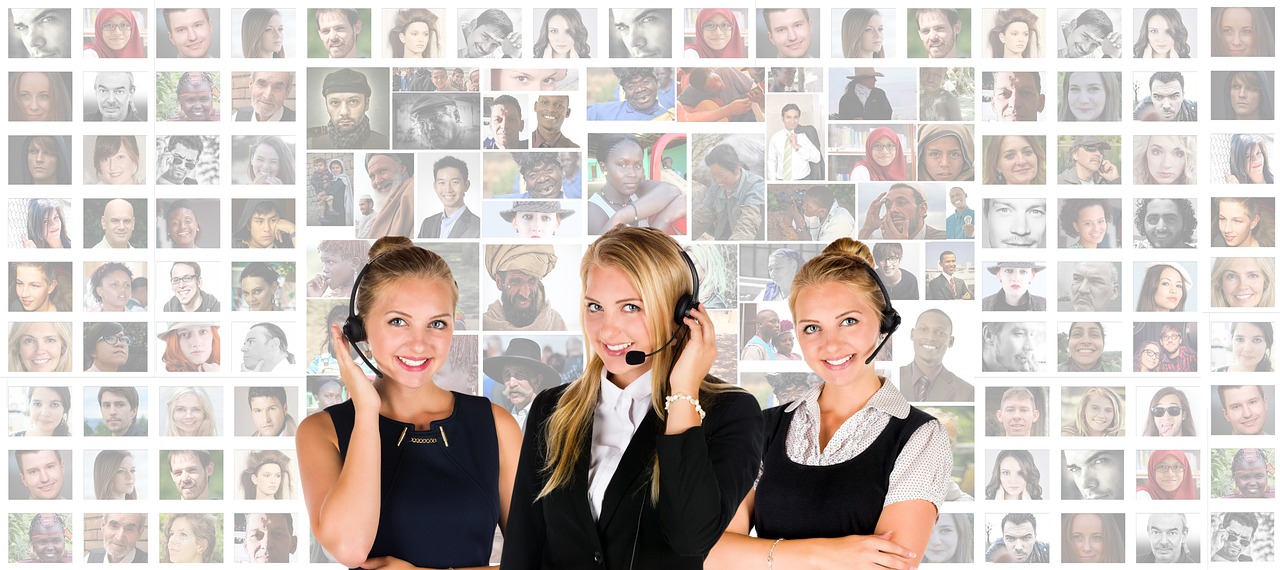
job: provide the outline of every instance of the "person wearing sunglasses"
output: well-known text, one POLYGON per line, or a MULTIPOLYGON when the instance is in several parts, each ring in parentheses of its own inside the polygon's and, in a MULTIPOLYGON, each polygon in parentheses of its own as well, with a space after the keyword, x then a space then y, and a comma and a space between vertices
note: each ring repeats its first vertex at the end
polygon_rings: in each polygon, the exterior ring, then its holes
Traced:
POLYGON ((1105 151, 1110 151, 1113 146, 1094 135, 1073 136, 1067 168, 1058 174, 1058 184, 1117 184, 1121 182, 1119 169, 1115 166, 1114 161, 1108 158, 1105 151))
MULTIPOLYGON (((1153 395, 1148 410, 1149 412, 1143 436, 1173 437, 1184 436, 1195 436, 1196 432, 1187 396, 1182 390, 1172 387, 1163 387, 1153 395)), ((1143 352, 1154 349, 1150 347, 1143 346, 1143 352)), ((1154 348, 1157 360, 1159 347, 1154 348)))
POLYGON ((157 179, 157 184, 176 185, 197 185, 197 180, 188 176, 197 165, 204 146, 199 136, 189 135, 176 135, 168 138, 164 152, 158 160, 158 166, 160 173, 157 179), (163 167, 159 165, 168 165, 163 167))
POLYGON ((130 347, 133 343, 133 339, 125 333, 122 325, 115 322, 102 322, 98 323, 86 323, 85 328, 85 339, 84 352, 86 372, 113 372, 128 371, 128 364, 130 353, 130 347))
POLYGON ((1212 545, 1213 553, 1210 561, 1217 562, 1252 562, 1253 558, 1248 554, 1253 535, 1259 525, 1257 517, 1254 513, 1242 512, 1228 512, 1223 514, 1222 518, 1213 534, 1212 545))

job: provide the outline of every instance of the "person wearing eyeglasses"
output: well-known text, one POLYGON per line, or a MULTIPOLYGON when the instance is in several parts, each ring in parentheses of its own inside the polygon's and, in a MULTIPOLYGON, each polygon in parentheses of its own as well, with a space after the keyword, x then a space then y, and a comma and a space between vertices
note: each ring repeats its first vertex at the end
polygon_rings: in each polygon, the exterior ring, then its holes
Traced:
POLYGON ((1074 136, 1069 153, 1070 160, 1066 169, 1058 174, 1058 184, 1117 184, 1121 183, 1119 170, 1112 161, 1106 157, 1105 152, 1111 150, 1111 145, 1094 135, 1074 136))
POLYGON ((1161 347, 1160 363, 1157 372, 1194 372, 1197 368, 1197 356, 1195 350, 1183 343, 1183 332, 1177 327, 1170 323, 1162 326, 1158 339, 1161 347))
POLYGON ((129 359, 130 349, 133 339, 126 334, 121 324, 113 322, 103 322, 99 323, 86 323, 85 328, 85 345, 84 345, 86 372, 119 372, 125 368, 129 359))
POLYGON ((1247 552, 1259 524, 1257 517, 1254 513, 1240 512, 1229 512, 1223 514, 1221 521, 1213 533, 1211 562, 1252 562, 1253 558, 1247 552))
POLYGON ((211 294, 202 290, 201 266, 197 263, 188 261, 180 261, 172 264, 170 271, 170 283, 174 296, 163 306, 162 311, 167 312, 220 312, 220 302, 211 294))
POLYGON ((1136 499, 1153 500, 1194 500, 1198 498, 1197 487, 1191 464, 1185 452, 1181 451, 1158 450, 1152 452, 1147 462, 1146 483, 1137 487, 1136 499))

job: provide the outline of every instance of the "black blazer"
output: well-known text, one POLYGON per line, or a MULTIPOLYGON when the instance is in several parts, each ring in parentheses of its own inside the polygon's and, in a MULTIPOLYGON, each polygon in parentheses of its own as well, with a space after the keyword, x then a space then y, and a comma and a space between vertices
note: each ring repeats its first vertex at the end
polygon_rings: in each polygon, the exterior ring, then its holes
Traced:
POLYGON ((663 434, 665 427, 652 409, 646 416, 630 442, 605 493, 599 522, 593 520, 588 493, 591 434, 589 426, 571 482, 535 502, 547 478, 541 469, 547 453, 546 422, 568 385, 544 390, 532 404, 515 481, 501 563, 503 570, 546 569, 702 569, 705 557, 720 538, 758 475, 764 438, 762 414, 754 397, 744 391, 699 397, 707 414, 702 426, 671 437, 663 434), (650 462, 656 452, 660 465, 660 501, 656 507, 650 503, 650 462))
POLYGON ((820 157, 818 161, 810 163, 810 172, 805 180, 825 180, 826 176, 824 160, 821 157, 824 154, 822 150, 824 147, 819 138, 816 128, 811 125, 797 125, 795 131, 808 137, 813 146, 820 150, 820 157))
POLYGON ((449 236, 439 236, 442 224, 443 212, 434 215, 424 219, 417 238, 479 238, 481 230, 481 219, 464 206, 464 211, 452 228, 449 236))

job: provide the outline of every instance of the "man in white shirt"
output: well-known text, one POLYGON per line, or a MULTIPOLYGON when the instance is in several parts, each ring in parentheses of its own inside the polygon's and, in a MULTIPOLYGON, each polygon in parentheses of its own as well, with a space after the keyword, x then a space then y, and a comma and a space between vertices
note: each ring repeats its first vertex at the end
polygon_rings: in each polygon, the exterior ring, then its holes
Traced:
POLYGON ((136 220, 133 205, 127 200, 118 198, 110 201, 105 205, 100 221, 104 236, 92 249, 122 248, 132 248, 130 241, 133 235, 136 220))
POLYGON ((810 163, 821 161, 821 153, 808 137, 796 131, 801 115, 799 107, 792 102, 783 107, 782 114, 784 128, 773 135, 769 145, 769 179, 786 181, 803 180, 810 175, 810 163))
POLYGON ((356 236, 367 236, 371 230, 374 221, 376 217, 374 210, 372 196, 368 194, 362 194, 358 200, 358 207, 362 217, 357 220, 356 231, 356 236))
POLYGON ((815 186, 806 190, 800 208, 805 221, 807 236, 803 230, 799 239, 803 241, 816 241, 828 243, 840 237, 850 237, 854 236, 855 222, 853 215, 845 208, 837 204, 832 190, 826 186, 815 186))

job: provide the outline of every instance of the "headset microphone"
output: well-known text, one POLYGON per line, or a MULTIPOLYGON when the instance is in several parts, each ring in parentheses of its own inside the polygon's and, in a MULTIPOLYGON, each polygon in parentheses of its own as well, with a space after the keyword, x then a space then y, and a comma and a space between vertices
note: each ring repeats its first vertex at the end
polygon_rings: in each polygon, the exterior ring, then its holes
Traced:
POLYGON ((887 289, 875 270, 868 265, 867 268, 869 274, 879 287, 885 300, 885 309, 881 320, 879 333, 882 335, 880 342, 865 361, 864 364, 870 364, 887 342, 890 336, 901 325, 901 316, 892 306, 889 294, 887 289))
POLYGON ((677 327, 670 338, 663 346, 652 352, 646 353, 636 350, 628 351, 625 355, 626 364, 634 366, 642 364, 649 357, 663 350, 674 342, 676 336, 688 328, 684 321, 698 305, 700 283, 694 262, 685 250, 681 249, 680 254, 689 268, 693 282, 693 290, 691 294, 684 294, 676 302, 674 313, 674 317, 677 327))
POLYGON ((368 336, 362 317, 356 314, 356 297, 359 286, 366 273, 379 256, 368 261, 359 273, 353 283, 349 304, 349 315, 342 327, 343 334, 364 363, 375 373, 378 378, 384 378, 384 374, 370 360, 359 347, 357 343, 367 341, 368 336))

